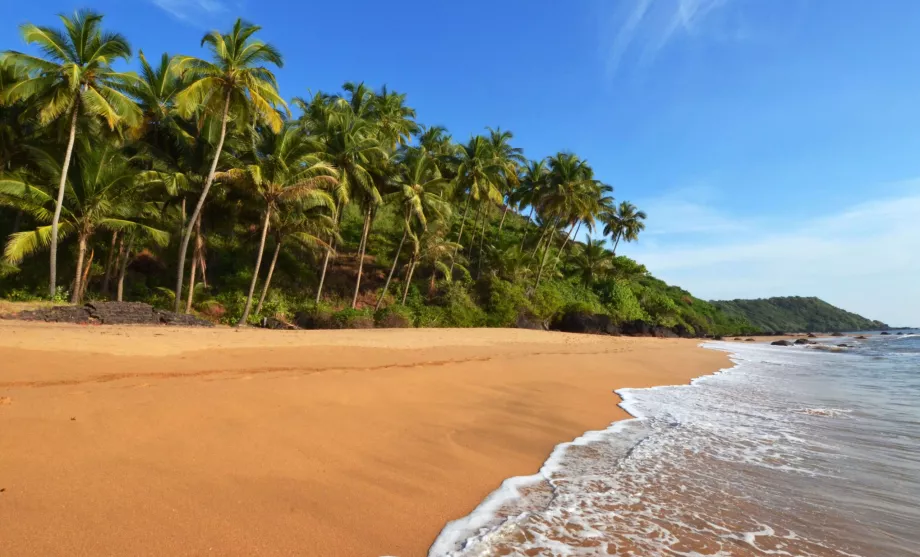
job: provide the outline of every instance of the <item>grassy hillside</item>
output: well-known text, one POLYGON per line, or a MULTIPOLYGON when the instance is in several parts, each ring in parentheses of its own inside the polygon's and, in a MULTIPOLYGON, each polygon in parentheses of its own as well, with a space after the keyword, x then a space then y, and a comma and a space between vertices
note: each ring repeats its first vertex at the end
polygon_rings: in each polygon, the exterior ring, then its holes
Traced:
POLYGON ((749 322, 752 326, 765 332, 825 332, 887 329, 888 325, 876 320, 872 320, 836 307, 816 297, 777 297, 766 299, 717 301, 711 303, 731 317, 749 322))

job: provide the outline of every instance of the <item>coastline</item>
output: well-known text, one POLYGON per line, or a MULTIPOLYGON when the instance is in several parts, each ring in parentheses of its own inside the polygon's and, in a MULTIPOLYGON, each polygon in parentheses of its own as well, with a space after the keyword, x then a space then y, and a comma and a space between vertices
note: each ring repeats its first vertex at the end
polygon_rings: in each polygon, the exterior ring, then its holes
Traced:
POLYGON ((680 384, 731 366, 728 353, 700 348, 699 341, 592 336, 504 329, 331 331, 278 331, 125 327, 85 327, 0 321, 0 396, 9 400, 0 410, 0 453, 13 456, 0 460, 0 533, 11 555, 128 553, 141 555, 204 553, 226 554, 423 555, 446 523, 467 515, 506 479, 536 473, 556 446, 629 417, 614 390, 680 384))

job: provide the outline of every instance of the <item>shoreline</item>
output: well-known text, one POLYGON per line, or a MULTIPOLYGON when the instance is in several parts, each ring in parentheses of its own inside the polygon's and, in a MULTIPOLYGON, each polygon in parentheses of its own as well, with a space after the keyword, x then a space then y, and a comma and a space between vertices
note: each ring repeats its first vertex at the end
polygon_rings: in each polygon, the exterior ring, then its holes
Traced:
POLYGON ((127 327, 85 327, 0 321, 0 362, 0 396, 10 400, 0 408, 0 427, 13 433, 0 438, 0 454, 13 456, 0 461, 0 533, 11 555, 129 553, 141 555, 213 552, 224 554, 424 555, 446 523, 467 515, 506 479, 534 473, 559 444, 629 417, 614 390, 686 383, 727 366, 728 354, 698 347, 699 341, 590 336, 505 329, 329 331, 277 331, 127 327))
MULTIPOLYGON (((521 489, 531 488, 548 480, 553 471, 559 468, 566 452, 572 447, 577 447, 601 441, 608 436, 615 435, 631 421, 646 419, 637 410, 631 407, 630 395, 633 391, 664 388, 683 387, 693 387, 700 379, 725 373, 739 368, 740 363, 732 358, 738 355, 730 347, 708 347, 704 345, 716 342, 727 342, 710 340, 699 343, 697 347, 728 355, 730 366, 692 378, 686 383, 671 385, 656 385, 645 387, 628 387, 617 389, 612 393, 619 398, 618 407, 625 412, 627 416, 612 422, 602 429, 586 431, 570 441, 561 442, 555 447, 536 473, 508 478, 494 491, 489 494, 470 514, 446 524, 429 551, 428 557, 439 557, 452 554, 453 547, 472 538, 480 541, 504 524, 504 519, 496 523, 484 534, 478 532, 492 520, 496 519, 495 515, 503 506, 511 503, 521 497, 521 489)), ((763 344, 763 339, 758 339, 759 344, 763 344)))

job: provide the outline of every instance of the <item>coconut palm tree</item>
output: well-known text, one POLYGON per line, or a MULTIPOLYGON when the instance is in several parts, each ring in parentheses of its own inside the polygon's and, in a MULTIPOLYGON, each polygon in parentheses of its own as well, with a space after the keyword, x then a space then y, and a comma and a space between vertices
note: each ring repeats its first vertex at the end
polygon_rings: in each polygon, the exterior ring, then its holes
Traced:
POLYGON ((263 202, 261 238, 247 300, 237 327, 247 322, 252 305, 252 300, 257 282, 273 213, 284 210, 283 205, 298 203, 325 207, 331 215, 335 215, 335 202, 330 194, 322 189, 336 182, 334 169, 319 158, 314 152, 314 144, 307 139, 295 125, 288 124, 278 134, 266 127, 259 135, 253 162, 241 168, 219 174, 220 179, 242 184, 251 189, 263 202))
POLYGON ((276 78, 266 65, 283 66, 283 59, 279 51, 272 46, 253 37, 261 28, 238 19, 229 33, 223 34, 214 30, 203 37, 201 44, 211 51, 212 62, 189 56, 178 56, 175 61, 175 68, 189 84, 175 96, 179 114, 187 118, 202 110, 209 116, 220 118, 220 130, 211 165, 195 208, 185 227, 181 241, 177 269, 175 311, 179 312, 179 307, 183 285, 185 259, 191 235, 213 182, 226 137, 228 123, 232 113, 239 122, 262 122, 276 132, 281 129, 283 122, 277 107, 288 108, 279 94, 276 78))
MULTIPOLYGON (((85 289, 84 278, 88 275, 89 265, 84 265, 88 244, 98 230, 121 231, 134 231, 144 233, 163 246, 168 240, 168 233, 143 224, 143 186, 132 160, 122 155, 118 149, 110 145, 99 146, 85 139, 80 141, 75 151, 76 156, 66 175, 65 194, 58 233, 60 237, 76 234, 78 243, 75 280, 71 298, 72 303, 80 303, 85 289)), ((55 203, 52 192, 46 189, 42 180, 31 182, 13 179, 0 180, 0 203, 28 212, 37 222, 46 222, 52 219, 55 203)), ((15 264, 49 244, 53 230, 50 225, 41 225, 33 231, 19 232, 11 235, 5 247, 4 257, 7 262, 15 264)), ((46 174, 55 177, 61 172, 59 164, 50 153, 35 153, 46 174)))
POLYGON ((547 187, 538 204, 549 224, 548 235, 539 266, 534 287, 534 291, 538 288, 547 259, 548 254, 560 225, 570 227, 565 238, 569 238, 578 220, 578 215, 584 214, 593 194, 593 182, 591 170, 587 163, 571 153, 559 153, 548 160, 549 173, 547 187))
POLYGON ((69 133, 59 176, 59 181, 49 233, 50 248, 49 285, 49 296, 54 296, 56 288, 58 230, 67 179, 80 117, 103 120, 113 130, 120 126, 131 127, 139 122, 140 112, 134 102, 125 92, 137 79, 133 73, 116 72, 110 65, 120 60, 129 60, 131 49, 126 39, 120 34, 103 31, 101 27, 103 16, 91 11, 78 11, 72 16, 59 16, 64 30, 38 26, 28 23, 20 27, 23 39, 40 50, 41 56, 6 50, 2 55, 0 66, 13 66, 25 76, 0 92, 0 105, 25 101, 35 110, 39 125, 46 126, 60 119, 66 119, 69 133))
POLYGON ((442 219, 450 214, 450 205, 440 196, 447 181, 439 176, 434 162, 416 150, 410 150, 401 164, 400 172, 395 178, 396 191, 390 196, 402 209, 404 214, 403 233, 395 254, 387 279, 375 305, 375 311, 379 309, 386 295, 407 237, 411 232, 414 221, 424 232, 428 224, 428 217, 432 215, 442 219))
POLYGON ((614 254, 621 239, 627 242, 636 241, 640 232, 645 229, 645 225, 643 221, 647 218, 647 214, 643 211, 638 210, 635 205, 627 201, 623 201, 615 209, 607 211, 604 215, 605 226, 603 231, 605 236, 609 236, 613 239, 614 243, 612 250, 614 254))
POLYGON ((584 244, 580 246, 570 259, 570 263, 577 273, 582 283, 586 286, 590 286, 598 279, 610 273, 613 265, 614 256, 605 246, 605 239, 595 240, 588 238, 584 244))
MULTIPOLYGON (((494 156, 489 140, 480 135, 472 137, 469 142, 458 150, 458 157, 459 163, 457 171, 458 195, 465 195, 464 209, 461 220, 457 243, 462 245, 463 232, 471 202, 475 201, 481 208, 483 203, 490 201, 496 204, 501 204, 503 197, 499 188, 502 181, 502 168, 494 156)), ((471 240, 470 248, 475 244, 471 240)))
POLYGON ((284 208, 286 210, 273 213, 271 229, 275 238, 275 248, 255 313, 260 316, 267 293, 270 287, 279 255, 285 242, 293 242, 307 249, 312 249, 319 247, 329 249, 329 244, 325 239, 338 237, 336 217, 334 213, 330 212, 326 200, 307 198, 284 208))
POLYGON ((524 243, 533 220, 534 211, 537 202, 543 194, 547 185, 548 170, 546 164, 546 159, 538 161, 528 161, 520 180, 520 186, 515 190, 510 198, 510 203, 519 209, 529 205, 530 209, 522 235, 520 248, 523 252, 524 243))

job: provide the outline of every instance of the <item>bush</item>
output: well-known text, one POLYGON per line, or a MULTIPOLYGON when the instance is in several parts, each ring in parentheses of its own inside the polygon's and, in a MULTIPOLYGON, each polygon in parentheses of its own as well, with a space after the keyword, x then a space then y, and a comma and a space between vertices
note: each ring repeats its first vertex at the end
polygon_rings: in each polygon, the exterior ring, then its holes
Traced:
POLYGON ((535 315, 542 320, 550 321, 559 316, 568 308, 577 306, 579 310, 594 314, 605 314, 606 310, 597 295, 587 287, 568 281, 560 280, 558 281, 548 281, 542 284, 535 293, 533 298, 532 307, 535 315))
POLYGON ((331 314, 331 320, 332 328, 341 329, 365 329, 374 327, 374 319, 368 310, 361 310, 349 308, 345 308, 331 314))
POLYGON ((497 278, 493 278, 484 284, 486 304, 486 324, 491 327, 511 327, 515 325, 519 317, 523 314, 533 314, 533 310, 530 302, 527 297, 523 287, 497 278))
POLYGON ((374 318, 376 326, 380 328, 407 328, 412 326, 414 316, 411 310, 405 306, 397 305, 392 305, 381 309, 375 313, 374 318))
POLYGON ((441 326, 462 328, 483 326, 486 322, 485 312, 473 302, 468 291, 460 283, 450 283, 442 295, 440 300, 443 313, 443 322, 441 326))
POLYGON ((625 281, 613 280, 603 284, 601 287, 602 293, 602 298, 608 311, 617 323, 639 320, 647 321, 649 318, 648 314, 644 311, 638 299, 625 281))
POLYGON ((413 321, 415 326, 421 328, 432 328, 445 327, 445 317, 443 309, 437 306, 431 306, 419 305, 413 309, 414 320, 413 321))

